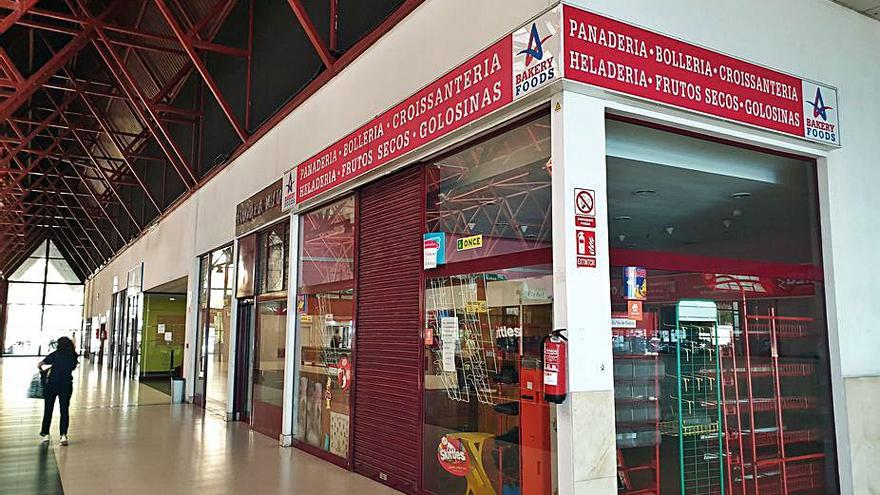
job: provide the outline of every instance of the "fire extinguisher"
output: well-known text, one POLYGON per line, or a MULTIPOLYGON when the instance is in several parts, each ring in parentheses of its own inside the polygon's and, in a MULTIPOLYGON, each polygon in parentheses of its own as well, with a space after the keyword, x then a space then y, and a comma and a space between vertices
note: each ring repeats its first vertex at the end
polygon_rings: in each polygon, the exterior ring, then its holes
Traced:
POLYGON ((542 340, 544 399, 548 402, 559 404, 565 400, 567 393, 566 371, 567 361, 567 338, 563 335, 564 329, 554 330, 542 340))

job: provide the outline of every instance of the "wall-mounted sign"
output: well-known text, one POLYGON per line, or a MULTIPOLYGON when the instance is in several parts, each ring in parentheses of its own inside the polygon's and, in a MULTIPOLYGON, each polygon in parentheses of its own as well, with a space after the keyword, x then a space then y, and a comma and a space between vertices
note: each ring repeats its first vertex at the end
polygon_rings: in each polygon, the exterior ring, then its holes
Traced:
POLYGON ((166 332, 166 325, 164 324, 158 324, 157 327, 157 334, 161 334, 166 332))
POLYGON ((173 340, 173 336, 172 332, 165 332, 164 334, 164 338, 165 342, 172 342, 173 340))
POLYGON ((474 249, 482 248, 483 244, 483 238, 482 234, 478 235, 457 239, 456 243, 457 251, 462 251, 474 249))
POLYGON ((421 147, 505 106, 522 97, 560 79, 558 56, 561 49, 561 9, 557 7, 508 35, 390 109, 297 166, 297 202, 302 202, 320 195, 421 147))
POLYGON ((565 5, 563 11, 565 78, 638 97, 835 146, 840 146, 837 92, 833 87, 809 81, 747 62, 704 48, 573 7, 565 5))
POLYGON ((637 321, 641 321, 643 318, 643 303, 639 299, 634 301, 627 301, 627 315, 629 319, 637 321))
POLYGON ((636 328, 636 321, 625 317, 612 317, 611 324, 612 328, 636 328))
POLYGON ((294 168, 285 173, 282 179, 282 202, 281 211, 289 211, 297 202, 296 173, 296 169, 294 168))
POLYGON ((330 191, 506 106, 524 96, 563 78, 648 100, 826 144, 840 146, 837 92, 833 87, 795 77, 567 5, 556 6, 516 30, 409 97, 295 167, 295 197, 291 196, 291 204, 303 202, 330 191))
POLYGON ((423 247, 424 269, 430 269, 445 264, 446 234, 441 231, 436 233, 425 233, 423 237, 423 247))
POLYGON ((278 180, 273 184, 265 188, 245 201, 238 204, 236 208, 236 236, 240 236, 256 228, 283 217, 283 213, 281 209, 282 191, 282 181, 278 180))

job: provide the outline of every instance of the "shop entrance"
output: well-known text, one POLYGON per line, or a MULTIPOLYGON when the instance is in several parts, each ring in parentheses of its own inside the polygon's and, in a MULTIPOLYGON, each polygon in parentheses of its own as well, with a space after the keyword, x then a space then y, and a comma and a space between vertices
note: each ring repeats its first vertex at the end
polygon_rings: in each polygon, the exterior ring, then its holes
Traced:
POLYGON ((220 414, 226 415, 228 396, 228 373, 230 356, 228 346, 231 318, 233 265, 232 246, 227 246, 202 256, 200 260, 200 286, 199 293, 198 334, 196 341, 196 374, 193 402, 220 414))
POLYGON ((828 337, 824 313, 823 279, 818 222, 815 163, 805 159, 761 152, 614 119, 606 121, 609 239, 611 263, 612 343, 614 366, 618 493, 653 493, 668 495, 838 493, 830 384, 828 337))

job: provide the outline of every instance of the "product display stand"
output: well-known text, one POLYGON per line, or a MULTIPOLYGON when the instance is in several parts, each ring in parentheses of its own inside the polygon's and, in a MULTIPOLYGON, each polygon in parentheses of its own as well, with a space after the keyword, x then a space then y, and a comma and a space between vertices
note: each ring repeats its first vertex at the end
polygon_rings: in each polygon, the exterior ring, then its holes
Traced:
POLYGON ((665 373, 663 364, 651 343, 657 341, 657 315, 649 312, 640 323, 644 328, 629 329, 612 328, 613 335, 617 452, 618 494, 637 495, 660 495, 660 445, 658 433, 660 429, 660 379, 665 373))
POLYGON ((780 358, 787 358, 781 351, 786 345, 817 337, 815 321, 811 318, 778 316, 772 304, 763 315, 747 315, 747 301, 743 299, 740 318, 741 326, 733 333, 733 341, 722 349, 725 445, 730 491, 733 495, 778 495, 825 493, 824 464, 825 454, 820 451, 823 431, 809 419, 816 415, 803 414, 817 408, 817 398, 810 394, 806 380, 815 380, 816 366, 813 362, 780 363, 780 358))

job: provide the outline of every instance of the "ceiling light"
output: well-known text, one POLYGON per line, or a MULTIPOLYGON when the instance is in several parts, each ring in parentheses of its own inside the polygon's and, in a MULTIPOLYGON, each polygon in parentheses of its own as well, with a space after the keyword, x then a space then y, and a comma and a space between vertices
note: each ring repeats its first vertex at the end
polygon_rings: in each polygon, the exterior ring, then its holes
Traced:
POLYGON ((736 192, 731 195, 731 198, 736 199, 742 199, 747 198, 752 196, 752 194, 748 192, 736 192))
POLYGON ((657 194, 657 191, 652 189, 637 189, 632 192, 633 195, 642 196, 649 196, 657 194))
POLYGON ((627 236, 624 234, 619 234, 618 237, 619 241, 622 243, 624 242, 627 236))
POLYGON ((175 301, 176 299, 177 298, 171 297, 169 297, 169 301, 175 301))
POLYGON ((668 226, 663 230, 670 236, 672 236, 674 232, 675 228, 672 226, 668 226))
POLYGON ((627 215, 622 215, 614 218, 614 220, 619 221, 627 221, 632 220, 632 217, 627 215))
POLYGON ((627 243, 625 246, 629 248, 633 248, 638 246, 636 245, 638 244, 630 242, 632 243, 627 243))
POLYGON ((729 229, 730 228, 732 224, 732 220, 730 219, 723 219, 722 222, 723 226, 727 229, 729 229))
POLYGON ((734 217, 738 217, 741 216, 742 212, 740 209, 734 209, 732 212, 732 216, 734 217))

